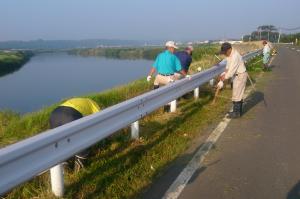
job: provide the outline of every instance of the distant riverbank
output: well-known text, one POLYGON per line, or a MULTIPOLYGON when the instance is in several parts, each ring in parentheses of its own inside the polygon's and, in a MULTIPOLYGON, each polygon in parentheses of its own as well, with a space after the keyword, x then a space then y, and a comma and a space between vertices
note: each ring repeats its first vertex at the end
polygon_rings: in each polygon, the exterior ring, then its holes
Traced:
POLYGON ((16 71, 20 69, 26 62, 30 60, 30 59, 33 55, 33 53, 29 51, 24 52, 22 51, 0 51, 0 77, 5 75, 16 71))
MULTIPOLYGON (((69 54, 83 56, 92 56, 109 58, 120 59, 139 59, 154 60, 157 55, 164 50, 164 47, 144 47, 142 48, 98 48, 78 49, 74 49, 69 51, 69 54)), ((201 45, 203 46, 198 45, 200 46, 195 46, 195 49, 193 53, 193 59, 197 61, 207 54, 211 54, 212 53, 217 52, 217 45, 201 45)), ((178 50, 184 50, 184 48, 180 49, 178 50)))

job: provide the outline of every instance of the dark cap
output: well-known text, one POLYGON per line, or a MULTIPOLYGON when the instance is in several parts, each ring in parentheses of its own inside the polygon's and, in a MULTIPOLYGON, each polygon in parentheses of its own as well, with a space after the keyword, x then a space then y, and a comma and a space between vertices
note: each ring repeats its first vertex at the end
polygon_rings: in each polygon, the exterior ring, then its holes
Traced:
POLYGON ((225 54, 228 50, 232 48, 232 45, 230 43, 226 42, 222 44, 220 54, 225 54))

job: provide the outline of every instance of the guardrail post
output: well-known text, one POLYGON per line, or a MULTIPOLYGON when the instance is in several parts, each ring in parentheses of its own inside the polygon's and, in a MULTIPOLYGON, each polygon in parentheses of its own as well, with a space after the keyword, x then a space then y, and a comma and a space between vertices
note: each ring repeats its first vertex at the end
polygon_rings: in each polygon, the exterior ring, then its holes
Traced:
POLYGON ((134 139, 139 139, 139 121, 137 121, 131 124, 131 138, 134 139))
POLYGON ((50 169, 51 182, 52 192, 53 192, 55 196, 59 197, 63 197, 64 191, 64 175, 63 166, 62 164, 58 164, 50 169))
POLYGON ((177 104, 176 100, 173 100, 170 104, 170 112, 176 112, 177 104))
POLYGON ((213 79, 212 78, 209 82, 210 86, 214 86, 214 84, 215 80, 213 79))
POLYGON ((198 87, 194 89, 194 98, 197 99, 199 98, 199 87, 198 87))

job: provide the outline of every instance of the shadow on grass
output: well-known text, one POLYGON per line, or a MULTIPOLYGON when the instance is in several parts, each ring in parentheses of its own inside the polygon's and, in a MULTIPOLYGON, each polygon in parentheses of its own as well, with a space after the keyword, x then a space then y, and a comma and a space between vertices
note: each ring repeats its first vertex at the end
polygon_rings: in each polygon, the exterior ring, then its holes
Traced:
MULTIPOLYGON (((114 150, 99 156, 94 152, 95 157, 91 158, 90 163, 85 171, 80 172, 77 180, 69 185, 67 188, 67 196, 71 198, 82 197, 82 189, 88 190, 85 193, 84 198, 92 198, 108 195, 106 188, 110 186, 127 170, 138 164, 141 159, 146 155, 148 151, 160 145, 164 140, 178 129, 185 122, 205 105, 210 102, 211 97, 208 97, 207 99, 198 104, 190 103, 182 108, 183 112, 182 114, 170 119, 165 125, 155 121, 147 122, 144 127, 148 131, 147 134, 153 137, 149 142, 139 145, 130 148, 132 142, 121 142, 119 146, 114 150), (86 183, 95 187, 91 190, 85 188, 86 183), (105 161, 105 163, 101 163, 101 161, 105 161), (97 164, 98 160, 100 164, 97 164), (124 152, 125 150, 129 151, 124 152)), ((154 177, 155 176, 161 171, 155 171, 154 177)), ((128 182, 132 181, 131 177, 128 177, 128 182)), ((95 150, 101 150, 101 147, 95 150)))

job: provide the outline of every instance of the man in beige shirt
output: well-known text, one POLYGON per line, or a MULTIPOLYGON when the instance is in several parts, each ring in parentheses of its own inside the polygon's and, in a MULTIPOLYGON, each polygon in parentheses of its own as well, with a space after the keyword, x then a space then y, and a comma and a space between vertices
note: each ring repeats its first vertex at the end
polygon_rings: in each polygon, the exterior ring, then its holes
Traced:
POLYGON ((246 85, 247 79, 248 74, 247 74, 245 65, 242 57, 236 49, 232 48, 231 44, 227 43, 224 43, 221 47, 221 54, 224 54, 226 57, 227 63, 225 71, 220 77, 220 80, 223 81, 230 78, 233 78, 233 89, 232 93, 233 111, 229 113, 229 118, 238 118, 242 116, 243 97, 246 85))

